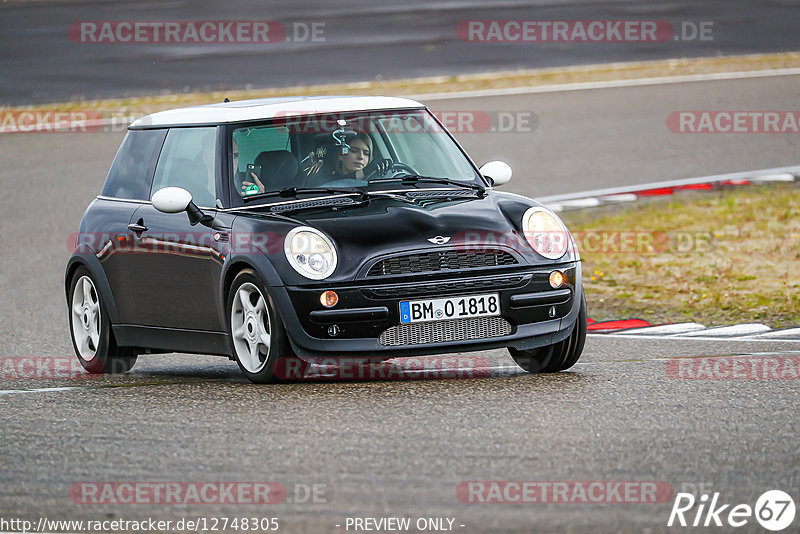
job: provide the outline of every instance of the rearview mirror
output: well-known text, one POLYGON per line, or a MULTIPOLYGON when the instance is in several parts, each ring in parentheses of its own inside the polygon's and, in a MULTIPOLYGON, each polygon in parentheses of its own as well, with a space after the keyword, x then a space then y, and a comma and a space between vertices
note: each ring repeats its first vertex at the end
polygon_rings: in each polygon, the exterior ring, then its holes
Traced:
POLYGON ((510 166, 504 162, 500 161, 492 161, 485 164, 479 169, 482 175, 490 180, 493 186, 498 186, 506 183, 512 178, 512 170, 510 166))

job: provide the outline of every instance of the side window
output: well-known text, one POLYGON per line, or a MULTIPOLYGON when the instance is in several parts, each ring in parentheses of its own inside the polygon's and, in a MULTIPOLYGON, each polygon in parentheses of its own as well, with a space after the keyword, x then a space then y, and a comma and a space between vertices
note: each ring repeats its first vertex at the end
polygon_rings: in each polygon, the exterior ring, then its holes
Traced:
POLYGON ((292 186, 299 170, 297 155, 293 153, 289 129, 285 126, 249 126, 235 129, 232 133, 232 179, 230 185, 232 192, 240 197, 259 192, 260 188, 256 186, 247 171, 248 165, 252 165, 250 174, 255 173, 266 190, 276 189, 292 186))
POLYGON ((123 141, 114 160, 100 195, 108 197, 135 200, 148 200, 157 159, 166 135, 166 129, 158 130, 130 130, 123 141))
POLYGON ((169 130, 156 168, 150 195, 162 188, 172 186, 184 188, 192 194, 193 201, 197 206, 212 207, 216 205, 215 171, 216 151, 216 127, 202 127, 198 128, 174 128, 169 130))
POLYGON ((260 153, 268 151, 291 151, 288 128, 282 126, 278 127, 238 128, 233 133, 234 148, 239 150, 234 150, 234 161, 237 167, 234 171, 244 174, 247 163, 253 163, 260 153))

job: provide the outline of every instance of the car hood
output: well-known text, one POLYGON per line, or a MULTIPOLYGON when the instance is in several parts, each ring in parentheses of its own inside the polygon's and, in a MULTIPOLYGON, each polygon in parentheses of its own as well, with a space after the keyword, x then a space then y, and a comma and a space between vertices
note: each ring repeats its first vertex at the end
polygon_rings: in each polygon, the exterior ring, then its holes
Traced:
MULTIPOLYGON (((443 198, 410 201, 379 197, 361 205, 333 210, 303 210, 290 215, 297 224, 314 227, 331 237, 337 248, 339 266, 332 278, 343 280, 357 278, 375 257, 407 252, 421 252, 451 247, 468 246, 488 248, 518 243, 521 236, 519 229, 523 213, 531 206, 538 203, 517 195, 489 191, 483 198, 458 198, 450 200, 443 198)), ((517 244, 510 247, 515 249, 524 248, 517 244)))

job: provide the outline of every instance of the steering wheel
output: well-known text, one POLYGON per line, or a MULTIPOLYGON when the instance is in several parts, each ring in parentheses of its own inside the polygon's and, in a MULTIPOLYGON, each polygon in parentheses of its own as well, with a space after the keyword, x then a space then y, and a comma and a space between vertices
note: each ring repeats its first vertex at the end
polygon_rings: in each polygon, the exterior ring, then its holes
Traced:
MULTIPOLYGON (((413 175, 419 174, 414 168, 407 164, 390 160, 387 161, 392 161, 387 171, 380 176, 388 176, 390 177, 402 172, 413 175)), ((379 173, 378 162, 387 160, 375 160, 369 164, 365 170, 370 171, 365 174, 365 180, 369 180, 378 177, 379 173)))

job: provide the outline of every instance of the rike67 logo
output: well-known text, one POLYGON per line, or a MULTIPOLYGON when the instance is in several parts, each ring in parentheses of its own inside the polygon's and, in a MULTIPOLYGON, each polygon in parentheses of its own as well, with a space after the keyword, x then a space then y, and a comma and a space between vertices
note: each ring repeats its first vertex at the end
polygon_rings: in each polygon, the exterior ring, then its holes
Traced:
POLYGON ((771 490, 762 494, 757 500, 753 508, 748 504, 731 505, 720 501, 720 493, 716 492, 709 498, 708 494, 702 494, 698 499, 692 493, 677 493, 667 524, 668 527, 677 526, 688 527, 742 527, 752 522, 753 518, 765 529, 776 532, 781 531, 792 525, 796 512, 796 507, 794 501, 790 495, 780 490, 771 490))

